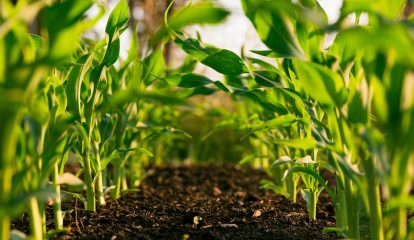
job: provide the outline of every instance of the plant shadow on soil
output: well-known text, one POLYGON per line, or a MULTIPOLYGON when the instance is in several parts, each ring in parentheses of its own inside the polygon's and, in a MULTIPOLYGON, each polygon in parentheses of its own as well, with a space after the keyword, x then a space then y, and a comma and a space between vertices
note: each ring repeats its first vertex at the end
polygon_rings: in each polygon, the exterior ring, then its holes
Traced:
MULTIPOLYGON (((108 199, 106 206, 99 207, 97 212, 90 212, 83 209, 83 205, 78 201, 73 200, 62 204, 65 210, 77 209, 66 215, 64 224, 68 231, 53 237, 55 239, 336 239, 336 234, 322 234, 323 227, 333 227, 335 223, 333 205, 325 192, 322 193, 318 204, 317 221, 308 220, 305 202, 301 199, 295 204, 283 196, 275 194, 271 191, 260 189, 260 180, 268 177, 264 172, 250 168, 230 165, 208 166, 187 166, 181 165, 171 166, 155 167, 148 169, 147 174, 138 191, 125 194, 122 198, 116 201, 108 199)), ((24 215, 13 222, 12 227, 24 232, 28 231, 27 217, 24 215)), ((53 219, 52 208, 48 208, 48 219, 53 219)), ((47 222, 48 228, 53 228, 53 220, 47 222)))

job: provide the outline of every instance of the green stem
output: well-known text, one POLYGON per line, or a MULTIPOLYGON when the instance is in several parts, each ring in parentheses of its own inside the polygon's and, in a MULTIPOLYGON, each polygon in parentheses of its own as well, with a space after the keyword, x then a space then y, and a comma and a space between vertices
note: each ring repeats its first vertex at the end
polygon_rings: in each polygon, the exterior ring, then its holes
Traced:
POLYGON ((359 199, 358 190, 354 188, 354 186, 351 180, 349 179, 345 179, 345 186, 346 190, 345 192, 346 202, 346 206, 348 225, 348 237, 352 239, 360 239, 359 222, 359 199))
POLYGON ((85 182, 87 190, 87 205, 86 209, 90 211, 96 211, 95 191, 92 175, 91 162, 90 157, 88 152, 87 151, 84 155, 84 172, 85 182))
POLYGON ((46 229, 47 224, 46 219, 46 203, 44 202, 39 202, 39 210, 41 218, 41 224, 42 236, 46 236, 47 232, 47 227, 46 229))
POLYGON ((102 167, 99 150, 99 143, 95 142, 95 155, 99 171, 98 172, 96 175, 96 187, 98 204, 101 206, 106 204, 104 196, 103 180, 102 171, 102 167))
POLYGON ((128 183, 125 171, 125 168, 123 168, 122 171, 122 185, 121 190, 127 190, 128 188, 128 183))
POLYGON ((57 161, 54 165, 53 173, 52 175, 55 192, 56 196, 54 200, 53 206, 54 214, 55 228, 58 229, 62 229, 63 227, 63 217, 61 207, 61 197, 60 186, 57 181, 59 174, 58 162, 57 161))
POLYGON ((0 216, 0 225, 1 223, 0 230, 0 239, 5 240, 10 238, 10 220, 9 216, 4 213, 3 212, 0 216))
POLYGON ((98 173, 97 178, 97 187, 98 203, 101 206, 106 204, 106 202, 104 196, 104 195, 103 178, 102 173, 98 173))
POLYGON ((7 212, 7 207, 9 203, 11 195, 12 183, 13 169, 12 164, 15 158, 16 145, 17 139, 17 125, 19 122, 19 118, 17 112, 5 111, 1 111, 0 116, 0 184, 0 239, 9 239, 10 235, 10 218, 7 212))
POLYGON ((10 218, 6 212, 6 210, 7 210, 5 206, 7 206, 9 202, 9 198, 11 190, 12 169, 10 168, 3 168, 5 169, 0 169, 0 210, 1 208, 0 217, 0 238, 1 240, 5 239, 9 239, 10 233, 10 218))
POLYGON ((103 168, 102 175, 102 180, 103 186, 108 186, 108 171, 106 167, 104 170, 103 168))
POLYGON ((42 219, 41 214, 39 209, 39 205, 37 200, 35 197, 31 197, 29 201, 29 213, 30 217, 29 217, 31 233, 32 237, 36 240, 42 240, 43 238, 42 219))
POLYGON ((346 229, 348 220, 347 221, 346 202, 346 198, 344 188, 343 190, 339 184, 338 183, 337 190, 337 202, 335 206, 335 210, 336 224, 337 228, 342 229, 346 229))
MULTIPOLYGON (((38 155, 37 162, 39 174, 41 173, 41 169, 43 169, 43 158, 40 156, 43 156, 44 150, 44 145, 46 132, 47 128, 47 124, 43 125, 42 125, 38 143, 37 148, 37 153, 38 155)), ((45 202, 38 202, 38 206, 40 215, 41 223, 40 221, 41 226, 42 236, 46 236, 47 229, 46 228, 46 209, 45 202)))
POLYGON ((382 216, 382 212, 380 200, 379 184, 377 183, 372 183, 368 184, 368 199, 369 205, 370 225, 370 229, 371 239, 376 240, 383 240, 384 238, 383 229, 382 216))
POLYGON ((316 220, 316 214, 317 198, 317 192, 310 192, 309 207, 308 212, 309 210, 309 216, 312 220, 316 220))
POLYGON ((115 169, 114 170, 114 179, 115 189, 112 189, 111 194, 112 199, 116 199, 120 198, 120 195, 122 183, 122 170, 120 166, 114 165, 115 169))
POLYGON ((396 218, 398 219, 395 219, 396 223, 396 228, 397 232, 396 235, 396 239, 401 240, 405 240, 407 237, 407 211, 404 207, 400 207, 402 208, 399 208, 396 214, 396 218))
POLYGON ((297 191, 296 182, 293 178, 293 174, 289 176, 288 177, 286 182, 287 186, 287 191, 289 195, 289 196, 293 203, 296 203, 297 199, 297 191))

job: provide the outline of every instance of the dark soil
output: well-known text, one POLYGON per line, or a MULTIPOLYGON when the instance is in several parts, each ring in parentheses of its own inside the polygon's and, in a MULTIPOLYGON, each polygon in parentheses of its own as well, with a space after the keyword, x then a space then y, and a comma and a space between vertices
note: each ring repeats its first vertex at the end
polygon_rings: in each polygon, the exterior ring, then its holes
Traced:
MULTIPOLYGON (((76 209, 65 216, 66 233, 61 233, 56 239, 336 239, 335 234, 322 234, 323 227, 334 227, 334 210, 326 194, 321 194, 317 215, 318 220, 314 221, 309 220, 306 211, 305 203, 301 199, 296 205, 284 197, 267 190, 260 189, 259 181, 267 176, 261 171, 248 168, 225 165, 226 166, 172 166, 152 168, 148 170, 148 175, 141 185, 138 192, 127 193, 123 198, 116 201, 108 199, 107 206, 99 208, 96 213, 83 210, 81 202, 70 201, 64 204, 65 209, 76 209)), ((13 227, 27 232, 27 220, 24 216, 13 222, 13 227)), ((49 221, 47 226, 53 229, 53 221, 49 221)), ((49 208, 48 215, 53 214, 49 208)))

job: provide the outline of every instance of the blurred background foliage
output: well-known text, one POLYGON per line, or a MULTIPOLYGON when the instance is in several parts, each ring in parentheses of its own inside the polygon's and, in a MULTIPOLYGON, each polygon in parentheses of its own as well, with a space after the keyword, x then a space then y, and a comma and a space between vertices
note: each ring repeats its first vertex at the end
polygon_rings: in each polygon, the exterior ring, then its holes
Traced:
MULTIPOLYGON (((204 163, 221 162, 230 162, 235 163, 240 161, 243 157, 244 153, 250 144, 248 141, 241 141, 243 134, 237 131, 231 126, 221 126, 216 129, 216 125, 231 117, 236 118, 240 113, 238 107, 234 105, 234 101, 226 94, 222 92, 217 92, 211 95, 200 95, 191 97, 189 100, 191 107, 183 107, 172 112, 170 116, 157 116, 157 110, 153 112, 154 117, 151 121, 157 122, 156 118, 160 118, 159 122, 166 121, 189 134, 192 138, 184 137, 172 137, 170 141, 159 138, 154 139, 154 141, 163 141, 169 146, 164 149, 159 149, 159 156, 155 151, 155 162, 160 163, 166 162, 181 161, 204 163)), ((164 13, 171 1, 166 0, 128 0, 130 12, 132 29, 136 29, 136 32, 132 31, 129 34, 137 34, 140 46, 150 46, 151 37, 163 23, 164 13)), ((163 48, 163 53, 166 64, 172 69, 186 61, 184 53, 174 44, 168 43, 163 48)), ((223 42, 223 40, 231 44, 232 40, 228 35, 222 36, 219 34, 227 27, 239 27, 240 22, 234 21, 230 22, 223 22, 214 28, 219 29, 218 34, 211 34, 223 42)), ((197 66, 188 66, 189 68, 196 67, 197 72, 205 74, 209 76, 215 77, 214 73, 207 68, 200 67, 200 64, 191 62, 189 65, 197 64, 197 66)), ((170 13, 191 2, 187 0, 175 0, 170 13)), ((194 34, 199 34, 202 39, 205 35, 205 30, 201 27, 188 27, 187 30, 194 34)), ((232 3, 233 9, 228 10, 242 14, 241 4, 237 1, 236 7, 232 3)), ((260 44, 258 37, 253 35, 253 40, 256 44, 260 44)), ((140 54, 145 54, 146 48, 140 47, 140 54)), ((212 1, 222 6, 225 1, 212 1)), ((107 2, 109 6, 118 1, 111 0, 107 2)), ((232 36, 241 40, 244 36, 232 36)), ((166 111, 159 110, 159 114, 165 114, 166 111)), ((198 1, 191 1, 194 3, 198 1)))

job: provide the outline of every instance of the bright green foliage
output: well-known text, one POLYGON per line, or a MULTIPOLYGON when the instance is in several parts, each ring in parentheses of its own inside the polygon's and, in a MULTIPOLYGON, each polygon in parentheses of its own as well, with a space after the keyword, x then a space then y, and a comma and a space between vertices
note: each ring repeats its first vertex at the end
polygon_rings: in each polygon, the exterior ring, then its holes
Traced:
POLYGON ((205 65, 215 70, 220 73, 227 75, 237 75, 248 71, 247 67, 243 63, 242 59, 232 52, 224 49, 220 49, 212 47, 203 47, 198 40, 193 38, 183 39, 179 37, 176 37, 175 42, 178 46, 182 48, 186 53, 191 55, 200 62, 205 65))
POLYGON ((10 220, 26 210, 30 218, 30 232, 32 239, 43 239, 46 235, 45 200, 54 199, 54 221, 57 229, 63 228, 63 214, 61 208, 61 189, 81 200, 88 210, 94 211, 97 205, 104 205, 106 191, 115 199, 139 184, 142 179, 144 168, 149 163, 160 164, 177 159, 191 158, 195 161, 208 161, 223 145, 228 155, 245 154, 240 162, 264 168, 274 181, 265 181, 263 186, 286 196, 295 202, 299 191, 306 202, 310 218, 315 220, 317 202, 321 192, 326 191, 334 204, 337 226, 326 231, 335 231, 340 237, 352 239, 368 238, 360 232, 360 212, 368 216, 371 239, 410 239, 414 237, 412 219, 407 217, 413 207, 414 123, 414 45, 412 20, 400 18, 406 1, 344 1, 338 21, 330 25, 324 12, 317 0, 241 0, 246 17, 252 22, 267 50, 252 50, 241 57, 228 50, 204 44, 198 39, 189 37, 182 31, 183 27, 195 24, 217 24, 230 13, 206 0, 191 4, 170 14, 168 9, 165 14, 165 22, 151 38, 144 56, 139 55, 138 37, 133 33, 127 59, 120 59, 120 35, 129 28, 129 8, 126 0, 121 0, 111 12, 105 30, 105 38, 100 40, 81 39, 82 33, 94 25, 104 12, 102 5, 98 15, 91 19, 85 19, 85 13, 95 2, 83 0, 43 1, 20 1, 16 6, 7 0, 0 3, 0 240, 10 237, 10 220), (237 110, 233 112, 218 108, 205 108, 193 105, 186 100, 195 95, 212 95, 220 90, 229 96, 237 110), (181 66, 171 70, 164 58, 164 45, 171 40, 188 55, 181 66), (221 79, 211 79, 193 72, 198 62, 224 75, 221 79), (84 180, 64 171, 67 161, 79 161, 84 180), (229 135, 231 131, 241 144, 231 150, 220 135, 229 135), (330 172, 337 178, 334 188, 322 177, 321 170, 330 172), (29 32, 28 27, 36 18, 40 27, 38 36, 29 32), (325 36, 333 32, 337 33, 332 45, 323 47, 325 36), (367 16, 368 24, 364 26, 358 24, 363 16, 367 16), (350 14, 356 15, 355 23, 348 23, 350 14), (179 127, 181 123, 191 131, 191 135, 179 127), (185 149, 191 140, 192 150, 185 149), (216 138, 217 145, 207 143, 216 138), (86 188, 86 197, 80 192, 86 188))
MULTIPOLYGON (((100 6, 100 13, 90 19, 86 19, 85 12, 95 3, 91 1, 66 0, 62 1, 20 1, 16 6, 7 0, 0 3, 0 239, 10 239, 10 220, 26 210, 30 218, 30 233, 32 239, 44 239, 46 235, 45 201, 49 198, 53 199, 54 218, 56 229, 63 228, 63 213, 61 209, 61 192, 63 187, 66 193, 78 198, 84 203, 86 209, 94 211, 97 204, 105 205, 105 192, 110 190, 111 196, 118 199, 130 187, 136 187, 141 180, 144 166, 152 162, 160 164, 169 156, 177 155, 175 144, 191 137, 184 131, 175 126, 180 114, 174 106, 189 106, 185 98, 197 94, 212 94, 211 89, 203 86, 214 82, 201 76, 183 72, 169 75, 163 54, 163 45, 169 37, 164 26, 157 34, 162 40, 153 42, 157 47, 145 56, 140 56, 137 35, 133 34, 127 60, 120 59, 120 35, 129 28, 129 8, 126 0, 121 0, 110 13, 105 30, 106 36, 103 40, 81 39, 82 33, 95 24, 104 13, 104 7, 100 6), (83 180, 70 173, 64 172, 67 161, 79 161, 83 180), (39 23, 39 36, 28 32, 29 26, 35 19, 39 23), (173 90, 166 82, 174 86, 186 87, 192 92, 173 90), (80 193, 86 187, 86 197, 80 193), (198 83, 200 79, 204 79, 203 85, 198 83)), ((209 2, 183 8, 174 15, 171 26, 177 31, 187 25, 201 23, 217 23, 227 16, 228 12, 209 2)), ((182 69, 193 69, 193 62, 183 63, 182 69)), ((235 55, 238 62, 242 60, 235 55)), ((218 53, 212 50, 209 54, 218 53)))
MULTIPOLYGON (((414 43, 411 19, 400 19, 406 1, 344 1, 340 16, 336 23, 328 25, 325 13, 316 0, 300 1, 241 0, 246 15, 255 27, 260 38, 270 50, 250 51, 273 59, 275 66, 253 57, 244 56, 243 63, 250 71, 235 71, 231 74, 205 62, 208 53, 199 41, 189 38, 184 41, 182 32, 173 34, 177 45, 198 61, 228 76, 216 87, 230 94, 242 109, 239 121, 222 121, 247 134, 243 139, 250 142, 250 148, 241 162, 253 164, 267 169, 270 161, 277 159, 269 172, 276 181, 264 183, 264 187, 272 189, 287 196, 296 202, 296 191, 298 187, 307 203, 310 218, 315 218, 315 206, 321 190, 326 189, 331 197, 335 207, 337 226, 329 231, 335 231, 342 237, 353 239, 367 238, 360 233, 359 213, 363 212, 369 216, 370 233, 371 239, 409 239, 413 237, 407 218, 407 210, 411 208, 412 191, 414 159, 413 144, 414 115, 413 54, 414 43), (330 190, 319 174, 320 168, 335 173, 337 184, 335 190, 330 190), (322 48, 325 36, 332 32, 336 32, 335 40, 329 47, 322 48), (362 26, 358 24, 363 15, 367 15, 368 25, 362 26), (349 23, 349 14, 356 14, 355 23, 349 23), (381 205, 382 200, 385 204, 385 210, 381 205)), ((235 56, 227 56, 228 66, 232 66, 235 56)), ((204 79, 200 79, 200 84, 204 84, 204 79)), ((235 63, 233 69, 238 69, 235 63)))

